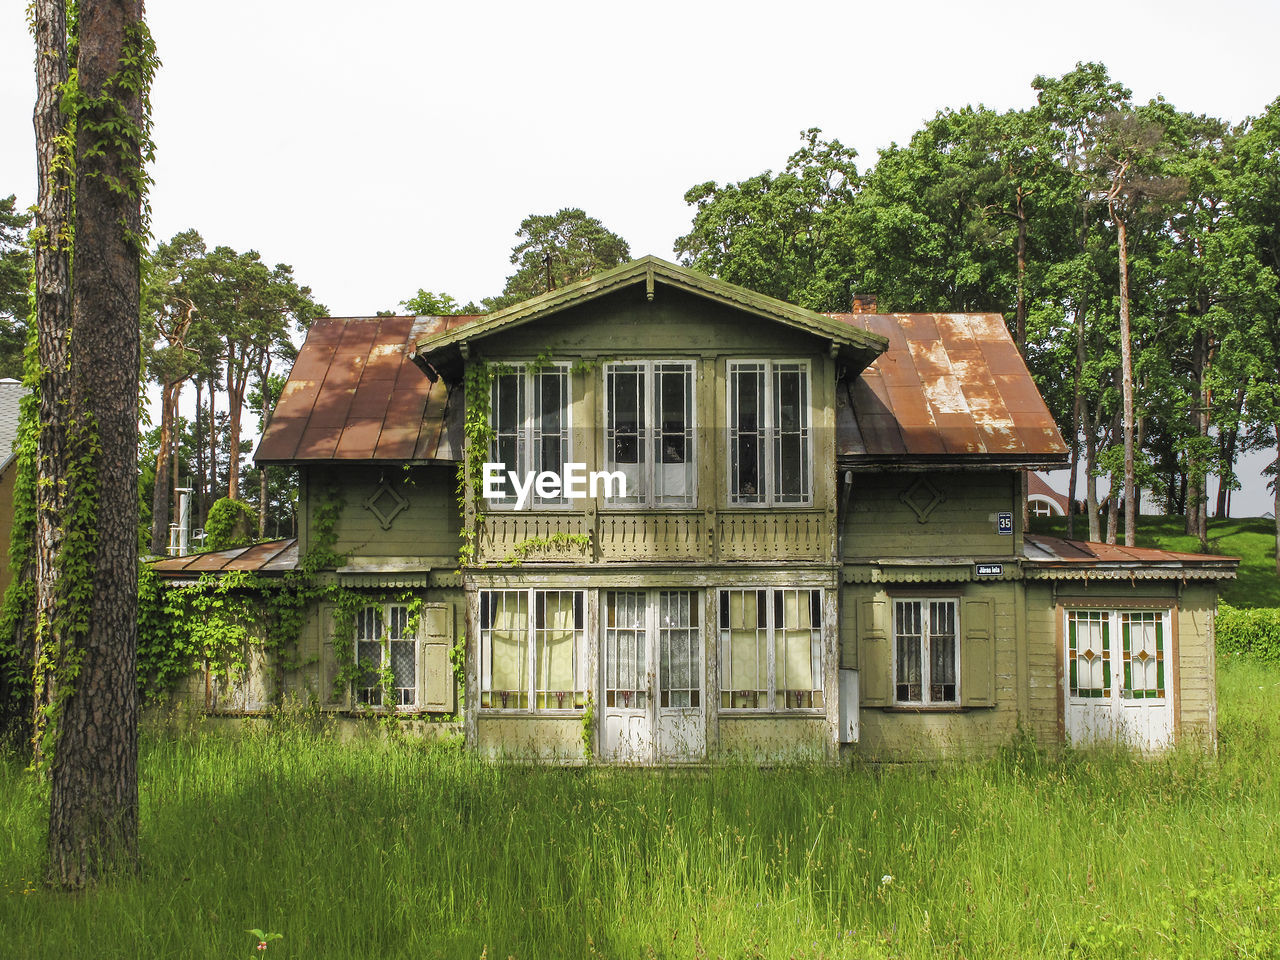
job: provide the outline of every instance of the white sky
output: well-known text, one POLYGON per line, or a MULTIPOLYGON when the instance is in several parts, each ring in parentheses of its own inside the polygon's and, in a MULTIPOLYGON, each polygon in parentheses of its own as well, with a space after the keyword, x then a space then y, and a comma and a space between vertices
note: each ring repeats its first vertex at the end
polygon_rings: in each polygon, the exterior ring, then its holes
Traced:
MULTIPOLYGON (((514 232, 523 216, 578 205, 629 241, 633 255, 673 257, 672 245, 692 219, 682 194, 696 182, 734 180, 782 166, 810 125, 857 148, 864 167, 891 141, 903 142, 937 109, 982 103, 997 110, 1029 105, 1035 74, 1061 75, 1082 60, 1101 60, 1141 101, 1161 93, 1179 108, 1237 120, 1259 113, 1280 91, 1275 55, 1280 4, 1258 0, 1135 2, 812 2, 653 2, 642 6, 568 2, 474 3, 223 0, 217 4, 152 0, 147 13, 164 65, 155 84, 154 233, 161 240, 193 225, 209 243, 259 249, 267 262, 287 261, 335 315, 365 315, 392 308, 422 287, 467 300, 497 293, 507 275, 514 232)), ((35 200, 32 45, 23 20, 24 2, 0 5, 0 194, 35 200)), ((1270 497, 1255 479, 1233 513, 1269 510, 1270 497)))

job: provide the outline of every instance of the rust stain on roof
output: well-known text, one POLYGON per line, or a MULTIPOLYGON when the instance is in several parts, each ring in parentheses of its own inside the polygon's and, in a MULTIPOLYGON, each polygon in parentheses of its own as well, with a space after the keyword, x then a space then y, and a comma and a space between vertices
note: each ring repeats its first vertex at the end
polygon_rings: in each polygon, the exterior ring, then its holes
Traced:
POLYGON ((194 579, 205 573, 214 574, 237 570, 263 574, 279 574, 298 568, 298 558, 297 538, 259 543, 252 546, 163 559, 152 563, 152 568, 165 579, 194 579))
POLYGON ((1189 565, 1238 565, 1239 558, 1226 556, 1179 552, 1153 548, 1129 547, 1116 544, 1068 540, 1049 536, 1026 534, 1025 538, 1027 558, 1041 564, 1053 565, 1066 564, 1144 564, 1159 563, 1189 565))
POLYGON ((448 442, 446 418, 447 387, 442 381, 433 385, 409 358, 415 343, 429 332, 449 330, 475 319, 469 316, 423 317, 325 318, 312 325, 254 456, 259 464, 310 461, 427 461, 456 459, 452 444, 448 442))
MULTIPOLYGON (((840 392, 837 413, 837 454, 845 462, 897 459, 943 460, 954 457, 1044 466, 1066 462, 1067 449, 999 314, 868 314, 828 314, 833 319, 884 337, 890 342, 887 351, 840 392)), ((323 319, 312 325, 254 458, 261 463, 309 461, 452 462, 460 458, 459 404, 450 404, 444 379, 432 383, 410 359, 417 343, 477 321, 477 316, 323 319)))
POLYGON ((889 338, 889 349, 847 386, 847 393, 837 399, 837 456, 850 463, 891 458, 932 458, 955 456, 994 458, 1006 463, 1049 464, 1065 462, 1068 450, 999 314, 830 314, 834 318, 889 338))

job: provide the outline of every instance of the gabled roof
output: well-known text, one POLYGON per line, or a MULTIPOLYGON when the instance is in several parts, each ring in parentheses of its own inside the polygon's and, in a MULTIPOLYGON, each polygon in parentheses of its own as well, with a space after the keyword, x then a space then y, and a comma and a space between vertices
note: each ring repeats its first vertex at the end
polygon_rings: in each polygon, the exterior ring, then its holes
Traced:
POLYGON ((723 281, 717 280, 653 256, 647 256, 464 324, 427 327, 417 344, 414 358, 433 380, 442 372, 449 381, 458 378, 461 368, 460 346, 537 320, 571 306, 593 300, 631 286, 643 285, 650 300, 659 295, 657 287, 668 286, 750 314, 790 326, 831 342, 854 373, 864 368, 886 349, 887 342, 882 335, 723 281))
POLYGON ((909 462, 922 466, 954 466, 981 464, 1051 467, 1067 462, 1067 448, 1000 314, 858 314, 833 314, 832 318, 888 338, 888 350, 857 377, 845 377, 846 392, 837 398, 837 460, 843 466, 871 466, 909 462))
POLYGON ((449 403, 445 381, 431 382, 409 357, 416 352, 420 363, 458 349, 472 331, 506 329, 494 323, 523 323, 558 307, 630 284, 669 283, 732 301, 735 305, 822 333, 845 350, 844 386, 837 398, 837 458, 842 467, 914 465, 924 469, 973 466, 1057 466, 1066 462, 1068 452, 999 314, 815 314, 647 257, 589 281, 567 287, 491 316, 329 318, 313 324, 254 457, 257 462, 453 463, 461 456, 461 402, 449 403), (859 365, 866 355, 874 356, 883 343, 888 349, 864 369, 859 365))
POLYGON ((305 461, 388 462, 455 462, 460 435, 451 437, 446 409, 447 393, 444 383, 432 384, 409 359, 410 348, 425 329, 449 328, 473 319, 468 317, 376 317, 318 320, 311 326, 254 456, 259 464, 305 461))

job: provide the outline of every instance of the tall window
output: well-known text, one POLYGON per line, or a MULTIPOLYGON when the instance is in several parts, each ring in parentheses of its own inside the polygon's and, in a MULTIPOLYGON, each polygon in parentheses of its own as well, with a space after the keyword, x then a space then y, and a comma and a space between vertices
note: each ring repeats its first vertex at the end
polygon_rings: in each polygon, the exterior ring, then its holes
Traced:
POLYGON ((895 657, 895 694, 897 702, 915 704, 946 704, 958 702, 958 679, 959 657, 957 623, 958 600, 953 599, 896 600, 894 607, 895 657))
POLYGON ((488 590, 480 592, 480 707, 492 709, 577 710, 585 708, 588 684, 584 627, 584 596, 582 591, 541 590, 488 590))
POLYGON ((644 709, 648 705, 651 638, 656 640, 653 652, 659 663, 658 706, 665 708, 695 708, 701 705, 701 648, 698 607, 696 591, 605 591, 602 595, 604 678, 605 706, 626 709, 644 709))
POLYGON ((812 499, 809 364, 805 361, 731 361, 728 366, 729 474, 731 503, 747 505, 809 504, 812 499))
POLYGON ((626 477, 627 496, 610 502, 618 504, 658 506, 693 506, 696 500, 693 424, 693 364, 689 362, 659 361, 635 361, 605 365, 606 423, 606 462, 608 471, 621 471, 626 477))
POLYGON ((355 685, 356 703, 372 706, 412 707, 417 705, 417 639, 409 633, 409 609, 406 605, 389 604, 364 606, 356 612, 356 652, 361 674, 355 685), (383 670, 390 670, 390 704, 384 703, 383 670))
MULTIPOLYGON (((569 367, 565 364, 549 364, 536 369, 521 365, 506 368, 491 378, 491 423, 494 433, 490 454, 491 460, 522 477, 529 472, 551 471, 562 475, 564 464, 570 459, 569 384, 569 367)), ((536 506, 567 503, 562 495, 548 498, 537 496, 536 488, 531 500, 536 506)), ((506 483, 507 497, 489 501, 491 508, 514 504, 515 498, 510 485, 506 483)))
POLYGON ((762 710, 819 709, 824 706, 822 679, 822 589, 726 589, 719 592, 721 707, 762 710))

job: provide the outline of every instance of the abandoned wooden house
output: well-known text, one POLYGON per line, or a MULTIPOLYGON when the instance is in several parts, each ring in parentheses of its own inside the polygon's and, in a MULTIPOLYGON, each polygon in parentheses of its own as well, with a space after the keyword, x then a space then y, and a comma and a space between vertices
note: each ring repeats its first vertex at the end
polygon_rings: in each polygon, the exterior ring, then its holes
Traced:
POLYGON ((853 755, 889 759, 981 754, 1012 740, 1019 726, 1047 745, 1115 737, 1148 751, 1184 740, 1212 745, 1215 735, 1213 624, 1218 580, 1234 576, 1235 560, 1034 537, 1023 529, 1019 471, 1063 466, 1068 451, 999 315, 880 314, 863 299, 850 314, 818 314, 649 257, 487 316, 324 319, 312 326, 254 457, 300 470, 299 540, 160 562, 156 567, 173 580, 227 568, 279 572, 295 567, 322 535, 336 559, 320 576, 362 595, 353 624, 337 635, 334 605, 317 604, 301 634, 299 655, 271 690, 263 675, 221 706, 251 710, 282 694, 298 694, 342 713, 460 714, 468 745, 486 754, 626 762, 697 762, 730 755, 767 759, 853 755), (465 667, 456 676, 450 652, 457 644, 465 667), (334 683, 354 661, 360 679, 334 683))

